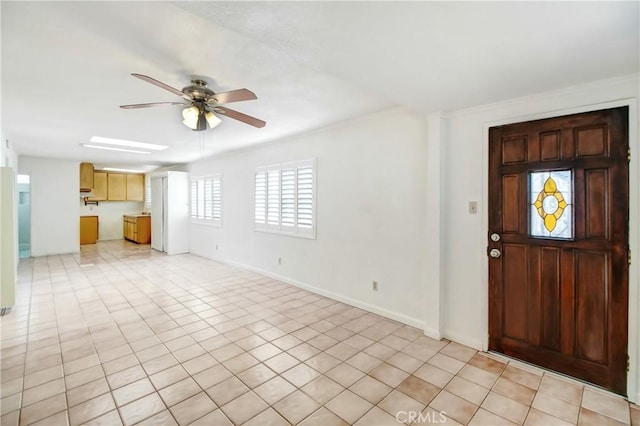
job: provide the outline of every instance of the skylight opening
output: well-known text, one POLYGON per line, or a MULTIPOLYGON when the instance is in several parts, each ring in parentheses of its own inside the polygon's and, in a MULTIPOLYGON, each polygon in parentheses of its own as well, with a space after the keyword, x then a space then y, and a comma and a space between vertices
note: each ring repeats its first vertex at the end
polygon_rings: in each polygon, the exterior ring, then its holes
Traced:
POLYGON ((151 152, 149 151, 144 151, 136 150, 121 148, 112 147, 95 145, 89 144, 81 144, 81 146, 89 148, 106 150, 115 151, 126 152, 142 154, 151 154, 151 152))
POLYGON ((168 146, 163 145, 140 142, 124 140, 94 136, 90 140, 91 142, 96 143, 111 145, 128 147, 146 149, 154 151, 160 151, 164 150, 168 148, 168 146))

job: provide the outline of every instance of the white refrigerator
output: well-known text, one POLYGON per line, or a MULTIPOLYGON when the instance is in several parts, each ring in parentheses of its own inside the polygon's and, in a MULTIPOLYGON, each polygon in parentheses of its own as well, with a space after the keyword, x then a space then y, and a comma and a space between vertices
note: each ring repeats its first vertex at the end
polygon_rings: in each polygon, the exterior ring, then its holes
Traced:
POLYGON ((189 252, 189 176, 187 172, 173 171, 151 174, 151 245, 153 249, 172 255, 189 252))

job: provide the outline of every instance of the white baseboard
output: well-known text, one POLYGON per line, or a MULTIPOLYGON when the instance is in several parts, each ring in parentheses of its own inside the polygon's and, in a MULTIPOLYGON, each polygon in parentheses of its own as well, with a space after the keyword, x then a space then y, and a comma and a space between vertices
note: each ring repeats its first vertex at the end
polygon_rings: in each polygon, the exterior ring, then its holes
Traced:
POLYGON ((79 249, 75 251, 56 252, 46 253, 34 253, 32 248, 31 253, 31 257, 37 257, 56 256, 71 255, 80 253, 79 249))
POLYGON ((424 321, 416 318, 350 298, 341 294, 325 290, 302 282, 242 263, 226 259, 201 254, 192 251, 192 254, 203 257, 223 263, 242 269, 248 270, 300 288, 331 299, 356 307, 399 322, 408 325, 424 330, 426 336, 439 339, 434 331, 425 329, 424 321))
POLYGON ((424 334, 428 337, 438 340, 442 340, 442 335, 439 330, 433 329, 425 326, 424 329, 424 334))
POLYGON ((453 333, 445 331, 443 333, 443 338, 453 341, 480 351, 482 351, 483 346, 482 342, 476 339, 471 338, 468 336, 456 333, 453 333))

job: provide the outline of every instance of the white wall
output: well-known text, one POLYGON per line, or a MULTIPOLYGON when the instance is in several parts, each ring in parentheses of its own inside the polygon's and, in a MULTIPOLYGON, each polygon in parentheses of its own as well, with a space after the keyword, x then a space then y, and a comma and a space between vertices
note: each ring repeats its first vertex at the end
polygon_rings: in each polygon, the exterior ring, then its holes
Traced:
POLYGON ((102 201, 97 205, 89 205, 85 206, 83 201, 79 200, 80 216, 92 216, 97 215, 99 218, 99 241, 123 239, 123 215, 128 214, 140 214, 143 210, 143 202, 127 201, 102 201))
POLYGON ((310 287, 314 290, 423 328, 426 308, 424 292, 427 279, 425 256, 427 241, 426 207, 427 187, 425 166, 426 146, 425 119, 400 109, 393 109, 245 151, 231 153, 191 165, 191 175, 221 172, 223 184, 223 228, 191 224, 191 252, 208 257, 234 262, 310 287), (253 204, 254 172, 256 167, 282 162, 306 159, 316 157, 317 192, 317 240, 262 233, 253 230, 253 204), (379 281, 379 291, 372 291, 372 280, 379 281))
POLYGON ((54 254, 79 252, 79 161, 71 161, 20 156, 20 171, 31 174, 31 253, 33 257, 54 254))
POLYGON ((18 156, 13 149, 11 144, 5 136, 4 134, 0 133, 0 167, 10 167, 14 169, 15 172, 18 168, 18 156))
MULTIPOLYGON (((6 137, 0 130, 0 167, 9 167, 13 169, 14 175, 14 180, 19 168, 18 156, 11 144, 6 137)), ((14 257, 16 260, 16 269, 19 260, 17 255, 18 245, 18 234, 17 219, 13 222, 15 223, 14 236, 14 240, 16 243, 16 252, 14 257)), ((14 200, 14 206, 13 206, 15 218, 17 218, 17 200, 14 200)), ((7 230, 3 230, 0 232, 8 232, 7 230)))
MULTIPOLYGON (((448 135, 441 145, 444 150, 443 202, 446 213, 441 223, 443 247, 442 266, 444 280, 443 317, 443 332, 444 336, 479 349, 487 346, 487 293, 488 266, 486 252, 488 224, 487 215, 487 130, 489 126, 529 120, 610 107, 626 104, 630 104, 630 141, 632 152, 630 172, 630 241, 632 252, 640 252, 638 231, 640 223, 639 183, 638 172, 640 149, 638 141, 638 118, 637 101, 639 93, 639 75, 633 75, 490 105, 457 112, 450 115, 447 121, 448 135), (467 209, 468 201, 479 200, 479 215, 469 215, 467 209)), ((639 301, 638 288, 640 284, 637 261, 630 268, 630 311, 629 315, 630 341, 629 351, 632 369, 629 382, 633 388, 640 378, 637 374, 640 353, 638 309, 639 301)), ((640 400, 638 390, 631 389, 630 397, 636 401, 640 400)))

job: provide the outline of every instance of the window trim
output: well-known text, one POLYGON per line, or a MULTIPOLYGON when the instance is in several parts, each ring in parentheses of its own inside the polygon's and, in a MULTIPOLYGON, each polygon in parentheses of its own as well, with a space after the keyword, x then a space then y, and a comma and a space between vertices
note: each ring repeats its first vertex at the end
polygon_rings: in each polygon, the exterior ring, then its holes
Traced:
POLYGON ((189 213, 190 223, 195 224, 216 227, 223 227, 223 181, 221 172, 212 174, 194 176, 190 177, 189 194, 189 213), (220 189, 220 219, 211 218, 211 219, 192 217, 193 207, 192 202, 193 198, 192 189, 194 181, 205 181, 211 178, 211 203, 212 215, 213 217, 214 193, 214 181, 219 179, 220 189))
MULTIPOLYGON (((303 160, 286 162, 256 167, 253 176, 253 224, 254 231, 310 239, 316 239, 317 223, 317 173, 316 158, 303 160), (271 171, 278 171, 278 176, 279 180, 278 189, 279 193, 278 198, 278 224, 268 224, 268 196, 265 202, 265 224, 256 222, 257 193, 256 189, 256 178, 259 173, 267 173, 271 171), (298 170, 303 168, 311 168, 312 188, 312 226, 309 228, 299 228, 298 223, 298 170), (295 169, 294 212, 295 225, 291 226, 283 226, 282 221, 282 170, 295 169)), ((265 182, 265 193, 268 193, 268 177, 265 182)))

